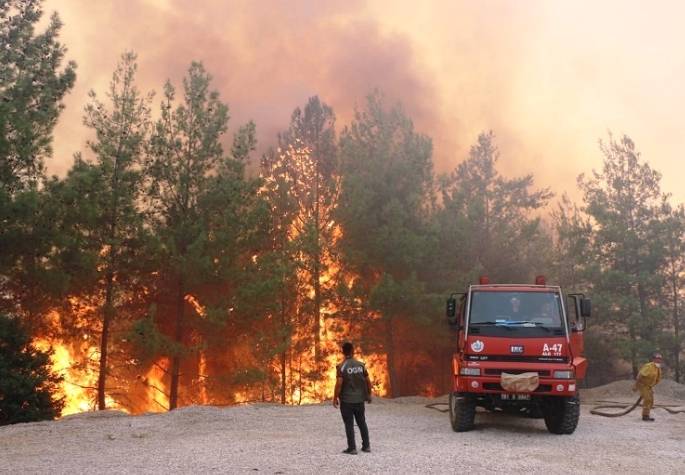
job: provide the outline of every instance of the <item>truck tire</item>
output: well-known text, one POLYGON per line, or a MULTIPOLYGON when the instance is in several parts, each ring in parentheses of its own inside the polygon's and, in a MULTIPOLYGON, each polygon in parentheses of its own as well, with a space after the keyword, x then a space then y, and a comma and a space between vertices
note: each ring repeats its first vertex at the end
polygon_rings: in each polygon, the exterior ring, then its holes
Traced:
POLYGON ((456 432, 463 432, 472 430, 474 428, 474 424, 476 409, 476 401, 470 396, 452 392, 449 398, 449 415, 452 428, 456 432))
POLYGON ((572 434, 575 430, 578 424, 580 413, 580 403, 578 397, 548 397, 542 405, 542 409, 546 426, 549 432, 556 434, 572 434))

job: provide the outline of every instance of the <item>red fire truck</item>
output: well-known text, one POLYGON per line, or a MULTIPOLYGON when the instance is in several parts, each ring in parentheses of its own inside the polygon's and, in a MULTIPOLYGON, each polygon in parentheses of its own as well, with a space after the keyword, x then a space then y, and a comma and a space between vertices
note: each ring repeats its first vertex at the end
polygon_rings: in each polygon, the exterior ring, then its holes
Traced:
POLYGON ((554 434, 572 434, 577 427, 580 411, 577 383, 584 378, 588 363, 583 354, 583 333, 586 318, 591 315, 591 301, 582 294, 563 294, 559 286, 546 285, 544 276, 538 276, 533 284, 492 284, 487 277, 481 277, 478 285, 471 285, 465 293, 453 293, 447 301, 447 319, 457 334, 457 351, 453 356, 453 388, 449 398, 449 415, 453 431, 461 432, 473 429, 477 406, 496 412, 512 412, 544 417, 547 429, 554 434))

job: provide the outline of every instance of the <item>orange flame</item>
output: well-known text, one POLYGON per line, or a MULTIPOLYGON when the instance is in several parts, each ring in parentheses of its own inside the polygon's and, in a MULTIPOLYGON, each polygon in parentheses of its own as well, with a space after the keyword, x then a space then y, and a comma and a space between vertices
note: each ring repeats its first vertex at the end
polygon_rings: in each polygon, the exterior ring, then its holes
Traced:
POLYGON ((151 412, 159 412, 169 410, 169 398, 164 381, 167 371, 164 369, 169 367, 169 363, 168 358, 161 358, 152 365, 143 378, 143 382, 146 386, 147 410, 151 412))
MULTIPOLYGON (((35 347, 42 351, 52 350, 54 354, 51 355, 52 371, 62 376, 63 380, 59 388, 57 396, 64 400, 65 404, 61 416, 95 410, 96 403, 95 399, 98 375, 94 368, 99 357, 99 352, 97 348, 84 344, 77 345, 76 349, 58 339, 37 338, 34 342, 35 347), (85 361, 79 361, 83 355, 87 356, 85 361)), ((107 407, 125 410, 121 405, 110 396, 106 396, 107 407)))

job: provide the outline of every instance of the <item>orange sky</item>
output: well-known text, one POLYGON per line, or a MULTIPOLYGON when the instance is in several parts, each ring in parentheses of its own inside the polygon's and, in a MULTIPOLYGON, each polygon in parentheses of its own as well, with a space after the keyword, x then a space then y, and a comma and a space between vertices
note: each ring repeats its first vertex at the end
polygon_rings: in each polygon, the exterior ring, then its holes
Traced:
POLYGON ((77 84, 65 102, 67 106, 55 133, 55 158, 48 162, 48 171, 62 175, 70 166, 73 153, 83 149, 89 134, 80 121, 88 89, 102 92, 121 53, 130 48, 139 54, 139 87, 159 91, 168 77, 177 85, 191 60, 203 60, 231 111, 233 127, 250 119, 256 120, 261 145, 271 143, 276 133, 286 127, 291 111, 314 93, 333 106, 342 124, 348 121, 353 109, 372 88, 380 88, 392 99, 401 100, 420 130, 434 138, 436 171, 449 171, 463 160, 479 131, 493 129, 501 150, 501 169, 508 174, 534 173, 537 183, 577 197, 576 176, 602 164, 596 141, 610 131, 629 134, 652 166, 663 173, 663 189, 672 193, 677 202, 685 201, 685 191, 679 186, 685 143, 684 122, 680 114, 685 108, 685 2, 509 0, 454 1, 342 0, 338 1, 166 0, 47 0, 46 11, 57 10, 65 24, 61 38, 69 49, 68 58, 78 61, 77 84))

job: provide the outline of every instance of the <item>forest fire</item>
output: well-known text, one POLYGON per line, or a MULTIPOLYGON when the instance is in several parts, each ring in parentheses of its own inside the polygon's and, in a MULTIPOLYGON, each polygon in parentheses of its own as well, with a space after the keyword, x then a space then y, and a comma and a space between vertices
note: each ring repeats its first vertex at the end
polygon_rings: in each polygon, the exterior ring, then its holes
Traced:
POLYGON ((146 412, 157 412, 169 410, 169 398, 164 380, 168 371, 164 368, 169 364, 168 359, 163 358, 153 364, 143 378, 143 382, 146 387, 146 391, 147 403, 146 412))
MULTIPOLYGON (((52 350, 51 360, 53 372, 63 377, 57 397, 63 399, 65 404, 61 416, 95 410, 95 391, 98 375, 93 369, 97 363, 98 353, 97 349, 84 343, 71 345, 57 339, 37 338, 33 343, 39 350, 44 351, 52 350)), ((124 407, 120 406, 111 396, 106 397, 108 407, 127 411, 124 407)))

